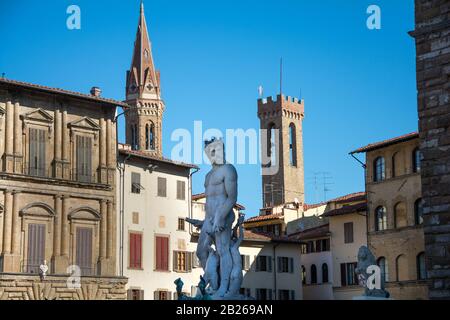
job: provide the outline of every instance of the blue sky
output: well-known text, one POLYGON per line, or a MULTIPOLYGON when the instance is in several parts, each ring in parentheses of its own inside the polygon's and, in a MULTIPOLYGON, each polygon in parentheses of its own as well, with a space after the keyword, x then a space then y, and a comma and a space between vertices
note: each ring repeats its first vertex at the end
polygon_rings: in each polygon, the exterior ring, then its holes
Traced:
MULTIPOLYGON (((284 70, 283 93, 302 97, 305 101, 305 118, 303 124, 306 198, 309 203, 323 200, 323 192, 315 190, 313 180, 315 172, 328 172, 332 178, 328 198, 364 189, 363 169, 348 155, 349 151, 366 144, 417 130, 414 40, 406 33, 414 28, 413 0, 337 0, 219 1, 201 0, 189 1, 145 0, 145 9, 156 65, 161 72, 163 96, 166 103, 163 134, 164 154, 169 157, 175 143, 170 140, 171 133, 179 127, 193 131, 193 121, 203 120, 203 128, 217 128, 223 131, 228 128, 259 128, 256 112, 257 87, 263 84, 265 95, 276 95, 279 89, 279 58, 283 57, 284 70), (381 7, 382 29, 372 31, 366 28, 366 9, 371 3, 381 7)), ((1 1, 0 6, 0 29, 3 47, 0 51, 0 73, 5 73, 8 78, 88 93, 93 85, 101 87, 103 96, 124 100, 125 74, 130 64, 139 11, 139 0, 119 1, 55 0, 51 1, 1 1), (81 7, 81 30, 67 30, 66 25, 66 9, 71 3, 81 7)), ((247 216, 256 215, 261 204, 261 181, 259 165, 238 165, 239 183, 239 201, 247 207, 247 216)), ((194 192, 202 192, 207 166, 202 166, 194 179, 194 192)))

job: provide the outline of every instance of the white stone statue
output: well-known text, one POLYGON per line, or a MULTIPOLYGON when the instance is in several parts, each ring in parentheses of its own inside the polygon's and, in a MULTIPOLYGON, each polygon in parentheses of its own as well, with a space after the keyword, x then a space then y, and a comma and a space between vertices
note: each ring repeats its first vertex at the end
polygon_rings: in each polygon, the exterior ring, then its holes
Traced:
POLYGON ((39 274, 41 281, 45 280, 47 273, 49 269, 48 265, 46 260, 44 260, 43 265, 42 263, 39 267, 39 274))
POLYGON ((225 163, 224 144, 222 140, 213 139, 205 142, 205 152, 211 162, 212 168, 205 178, 206 210, 205 221, 186 219, 186 221, 201 229, 196 254, 205 273, 204 279, 209 284, 208 291, 214 299, 243 299, 239 292, 243 280, 241 259, 239 249, 243 235, 242 225, 243 221, 243 215, 233 229, 233 223, 235 218, 234 209, 237 199, 237 172, 233 165, 225 163), (239 236, 237 232, 238 228, 240 229, 239 236))

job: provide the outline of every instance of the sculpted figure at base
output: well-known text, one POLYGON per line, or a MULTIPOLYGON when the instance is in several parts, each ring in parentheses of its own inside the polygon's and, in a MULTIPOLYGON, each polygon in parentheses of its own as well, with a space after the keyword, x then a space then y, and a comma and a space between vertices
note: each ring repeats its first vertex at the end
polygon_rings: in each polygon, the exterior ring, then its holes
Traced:
POLYGON ((370 297, 389 298, 390 294, 385 289, 385 281, 383 273, 383 270, 380 270, 376 262, 375 256, 372 253, 366 246, 361 246, 358 252, 358 260, 357 267, 355 271, 358 276, 359 283, 365 288, 365 296, 370 297))

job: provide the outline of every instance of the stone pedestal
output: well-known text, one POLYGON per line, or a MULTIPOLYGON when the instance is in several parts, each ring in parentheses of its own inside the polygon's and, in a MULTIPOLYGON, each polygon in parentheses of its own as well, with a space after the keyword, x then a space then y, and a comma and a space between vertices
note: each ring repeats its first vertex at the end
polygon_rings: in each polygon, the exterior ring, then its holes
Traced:
POLYGON ((114 276, 114 265, 112 259, 105 258, 100 260, 98 264, 99 269, 98 272, 101 276, 114 276))
POLYGON ((20 260, 20 255, 16 254, 5 254, 2 256, 3 264, 3 270, 1 270, 5 273, 18 273, 22 271, 21 269, 20 260))
POLYGON ((67 269, 69 265, 69 257, 67 256, 57 256, 53 258, 53 263, 54 273, 60 275, 67 274, 67 269))

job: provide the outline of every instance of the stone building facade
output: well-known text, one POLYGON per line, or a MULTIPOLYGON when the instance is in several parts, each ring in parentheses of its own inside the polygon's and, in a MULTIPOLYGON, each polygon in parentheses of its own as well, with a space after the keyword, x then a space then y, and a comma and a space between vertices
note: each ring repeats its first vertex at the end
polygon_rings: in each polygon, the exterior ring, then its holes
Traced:
POLYGON ((367 242, 369 248, 375 256, 385 278, 387 288, 393 299, 426 299, 428 295, 426 281, 423 224, 423 204, 421 188, 421 156, 419 148, 419 133, 411 133, 399 137, 367 145, 352 152, 352 154, 366 153, 365 175, 367 199, 367 242))
POLYGON ((304 175, 302 123, 304 116, 304 101, 288 96, 278 95, 275 101, 272 97, 258 100, 258 116, 260 120, 260 128, 262 131, 262 139, 261 148, 263 163, 262 181, 263 195, 263 208, 276 206, 291 202, 295 202, 302 207, 304 203, 304 175))
MULTIPOLYGON (((42 289, 44 284, 51 290, 61 284, 70 275, 80 275, 82 288, 89 284, 92 291, 101 284, 105 286, 99 294, 108 295, 113 287, 123 294, 113 297, 118 299, 124 295, 124 279, 117 279, 110 288, 110 278, 116 276, 116 209, 115 181, 116 177, 116 127, 114 121, 116 106, 127 106, 123 103, 99 97, 99 88, 93 88, 90 95, 5 79, 0 79, 0 225, 0 290, 12 297, 20 297, 16 292, 21 292, 24 299, 26 294, 37 282, 42 289), (48 264, 50 277, 41 283, 38 276, 39 266, 48 264)), ((69 298, 67 292, 58 287, 55 298, 69 298)))
POLYGON ((415 0, 415 16, 416 24, 415 31, 411 32, 416 42, 416 54, 418 101, 420 144, 423 156, 422 167, 422 189, 424 201, 424 220, 425 248, 429 281, 429 298, 434 299, 450 299, 450 83, 449 79, 450 71, 450 2, 443 0, 415 0))

